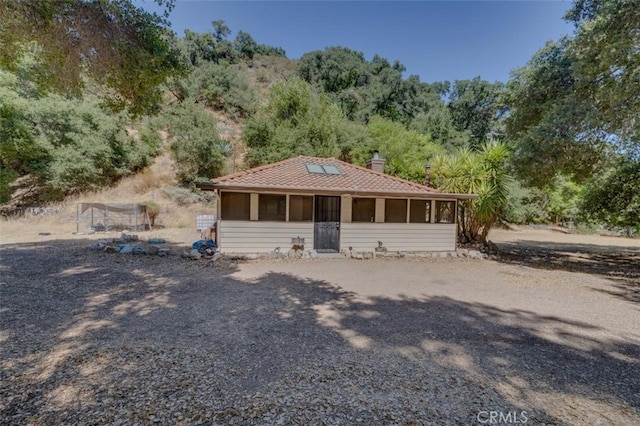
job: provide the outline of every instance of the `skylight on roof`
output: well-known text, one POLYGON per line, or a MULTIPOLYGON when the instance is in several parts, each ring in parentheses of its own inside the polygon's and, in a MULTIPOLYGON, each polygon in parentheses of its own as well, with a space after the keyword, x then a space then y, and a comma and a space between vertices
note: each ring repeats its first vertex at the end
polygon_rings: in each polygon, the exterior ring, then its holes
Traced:
POLYGON ((320 174, 339 175, 341 174, 340 170, 336 166, 330 165, 321 165, 317 164, 307 163, 305 165, 309 173, 316 174, 320 174))
POLYGON ((341 174, 340 170, 335 166, 331 165, 324 165, 322 166, 326 174, 337 175, 341 174))
POLYGON ((309 173, 320 174, 325 174, 325 172, 321 165, 315 164, 308 164, 310 163, 306 164, 306 167, 309 173))

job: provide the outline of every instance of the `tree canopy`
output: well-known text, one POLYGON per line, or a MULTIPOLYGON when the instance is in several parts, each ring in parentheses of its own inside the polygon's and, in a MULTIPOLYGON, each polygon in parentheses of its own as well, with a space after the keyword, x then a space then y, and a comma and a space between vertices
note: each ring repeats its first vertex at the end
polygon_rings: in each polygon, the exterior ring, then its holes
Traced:
POLYGON ((586 180, 601 170, 609 155, 620 153, 638 160, 640 156, 640 56, 640 11, 635 0, 578 0, 566 17, 576 25, 575 35, 548 44, 535 54, 527 65, 515 71, 509 85, 508 103, 511 108, 508 123, 509 136, 516 142, 515 163, 520 176, 531 184, 542 186, 550 184, 557 173, 568 174, 579 180, 586 180))
MULTIPOLYGON (((35 0, 0 1, 0 14, 2 21, 0 28, 0 66, 11 71, 16 71, 26 54, 35 57, 33 77, 41 90, 53 90, 59 93, 78 94, 87 86, 87 77, 105 87, 104 104, 118 111, 127 108, 134 114, 157 110, 162 96, 161 86, 169 77, 179 75, 183 70, 183 65, 171 42, 173 35, 165 18, 136 6, 129 0, 66 0, 47 2, 35 0)), ((170 10, 174 0, 155 0, 170 10)))

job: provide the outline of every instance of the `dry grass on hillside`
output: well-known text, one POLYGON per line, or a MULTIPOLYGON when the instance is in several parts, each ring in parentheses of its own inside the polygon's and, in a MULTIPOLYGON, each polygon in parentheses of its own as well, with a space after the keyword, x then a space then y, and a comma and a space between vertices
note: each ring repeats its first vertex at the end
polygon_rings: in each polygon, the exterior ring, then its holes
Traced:
POLYGON ((197 214, 211 214, 216 211, 213 203, 197 202, 197 196, 189 193, 188 190, 175 186, 175 166, 168 152, 164 151, 160 154, 152 165, 141 172, 123 179, 115 186, 95 192, 69 197, 63 202, 47 207, 45 214, 26 214, 21 217, 0 219, 0 242, 16 242, 35 235, 48 234, 42 237, 54 236, 58 237, 71 235, 77 231, 76 216, 78 203, 141 203, 154 200, 162 209, 156 220, 156 225, 150 233, 168 238, 172 236, 187 240, 196 238, 195 223, 197 214))

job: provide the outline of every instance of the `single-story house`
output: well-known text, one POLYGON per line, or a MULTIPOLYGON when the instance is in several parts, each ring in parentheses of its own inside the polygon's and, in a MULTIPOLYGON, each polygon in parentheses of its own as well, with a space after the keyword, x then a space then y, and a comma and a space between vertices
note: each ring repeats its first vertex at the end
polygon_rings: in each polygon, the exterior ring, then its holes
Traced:
POLYGON ((430 187, 384 174, 384 161, 376 153, 365 168, 335 159, 301 156, 235 173, 196 184, 202 190, 216 191, 217 197, 217 219, 216 242, 221 253, 267 253, 278 249, 285 252, 296 246, 328 253, 349 249, 364 252, 374 252, 377 246, 381 250, 414 252, 455 250, 457 229, 457 204, 459 200, 474 198, 474 195, 442 193, 430 187))

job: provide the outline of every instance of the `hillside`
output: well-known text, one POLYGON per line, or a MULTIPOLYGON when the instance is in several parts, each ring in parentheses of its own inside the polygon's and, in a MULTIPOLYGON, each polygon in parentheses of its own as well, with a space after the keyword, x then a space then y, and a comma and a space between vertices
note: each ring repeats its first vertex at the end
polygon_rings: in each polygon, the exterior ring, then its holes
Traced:
MULTIPOLYGON (((86 238, 86 228, 77 233, 76 217, 78 203, 141 203, 152 200, 162 208, 152 229, 145 233, 144 238, 160 237, 179 243, 189 243, 199 238, 199 234, 196 230, 196 216, 200 214, 215 214, 215 204, 210 197, 199 195, 177 185, 175 162, 164 148, 152 164, 135 175, 124 178, 115 185, 98 191, 67 197, 63 201, 50 204, 44 207, 27 209, 22 215, 0 218, 0 238, 3 243, 26 241, 42 241, 73 238, 86 238)), ((120 230, 101 234, 104 238, 118 237, 123 231, 120 230)))

